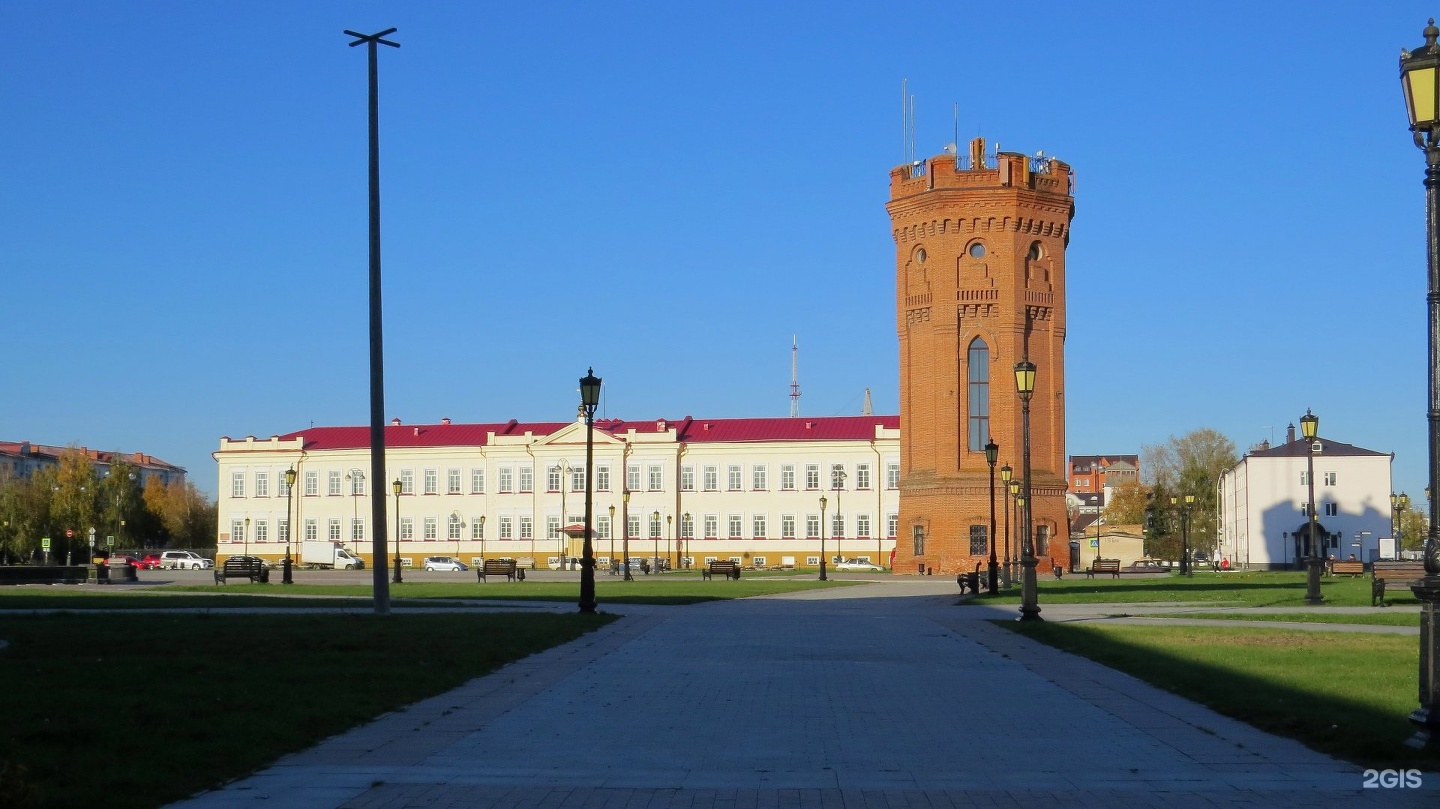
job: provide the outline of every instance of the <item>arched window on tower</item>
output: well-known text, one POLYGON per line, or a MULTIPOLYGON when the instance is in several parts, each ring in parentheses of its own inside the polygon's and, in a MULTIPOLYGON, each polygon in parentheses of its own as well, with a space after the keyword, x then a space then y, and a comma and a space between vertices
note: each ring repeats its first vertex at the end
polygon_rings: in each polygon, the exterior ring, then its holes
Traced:
POLYGON ((977 337, 969 345, 967 360, 968 398, 968 450, 982 452, 990 437, 989 420, 990 413, 989 402, 989 349, 983 339, 977 337))

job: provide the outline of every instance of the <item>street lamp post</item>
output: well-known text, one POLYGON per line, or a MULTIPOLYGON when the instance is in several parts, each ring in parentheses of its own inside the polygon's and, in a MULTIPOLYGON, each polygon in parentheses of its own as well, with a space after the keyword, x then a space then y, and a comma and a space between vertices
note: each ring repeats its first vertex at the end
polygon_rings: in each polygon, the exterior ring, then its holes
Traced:
POLYGON ((1180 514, 1182 539, 1180 566, 1180 575, 1193 576, 1193 562, 1188 542, 1188 525, 1190 513, 1196 497, 1192 494, 1185 494, 1182 501, 1175 496, 1171 496, 1171 504, 1176 507, 1180 514))
POLYGON ((841 548, 844 531, 844 519, 841 507, 841 496, 847 476, 843 469, 837 469, 832 472, 832 487, 836 492, 836 509, 834 517, 835 521, 839 523, 840 531, 835 535, 837 560, 843 561, 843 554, 841 548))
POLYGON ((1410 587, 1421 603, 1419 673, 1419 706, 1408 718, 1420 728, 1407 744, 1415 748, 1440 743, 1440 616, 1436 616, 1440 595, 1440 510, 1429 492, 1440 491, 1440 414, 1440 46, 1436 46, 1440 33, 1432 17, 1424 30, 1425 44, 1411 52, 1402 51, 1399 65, 1409 121, 1415 145, 1425 153, 1426 227, 1428 295, 1428 472, 1427 505, 1429 521, 1423 556, 1426 576, 1410 587))
POLYGON ((824 495, 820 495, 819 501, 821 509, 820 542, 820 567, 819 580, 823 581, 827 580, 825 541, 825 536, 827 529, 825 519, 825 513, 828 500, 824 495))
POLYGON ((633 581, 628 548, 629 532, 628 509, 631 493, 628 486, 622 490, 622 510, 621 521, 623 525, 622 542, 622 553, 624 569, 624 581, 633 581))
POLYGON ((667 554, 666 561, 672 571, 674 569, 674 565, 670 563, 671 550, 674 546, 673 521, 673 515, 666 514, 666 534, 667 554))
POLYGON ((687 512, 682 516, 683 526, 689 526, 689 530, 685 530, 682 526, 682 531, 685 531, 685 556, 684 563, 687 570, 690 568, 690 549, 689 545, 690 539, 693 534, 693 524, 691 514, 687 512))
POLYGON ((480 557, 482 568, 484 563, 484 556, 485 528, 486 516, 482 514, 478 519, 479 528, 480 550, 480 557))
POLYGON ((402 582, 400 547, 401 534, 400 523, 400 511, 399 506, 403 485, 402 481, 398 478, 392 482, 392 488, 395 498, 396 524, 395 533, 395 552, 393 578, 394 583, 398 584, 402 582))
POLYGON ((1305 603, 1316 606, 1324 601, 1320 591, 1320 580, 1323 561, 1319 548, 1317 532, 1318 528, 1314 490, 1314 447, 1318 429, 1318 418, 1307 408, 1307 414, 1300 419, 1303 438, 1307 445, 1308 519, 1307 527, 1308 553, 1306 558, 1307 580, 1305 603))
POLYGON ((998 591, 998 564, 996 547, 995 476, 999 447, 991 438, 984 448, 985 455, 989 470, 989 503, 990 511, 989 538, 988 588, 990 595, 996 595, 998 591))
POLYGON ((1014 567, 1015 557, 1011 553, 1011 535, 1012 513, 1014 517, 1013 522, 1016 534, 1015 550, 1018 556, 1018 538, 1019 524, 1018 501, 1021 483, 1019 479, 1011 477, 1006 483, 1009 502, 1006 515, 1006 559, 1005 566, 1006 588, 1012 586, 1015 578, 1014 567))
POLYGON ((345 480, 350 483, 352 503, 351 541, 358 553, 360 546, 360 536, 357 531, 358 517, 358 496, 363 487, 365 476, 362 470, 353 467, 345 476, 345 480))
POLYGON ((1035 390, 1036 366, 1027 359, 1016 364, 1014 370, 1018 396, 1022 404, 1022 470, 1024 494, 1022 509, 1021 555, 1022 581, 1020 620, 1025 621, 1041 620, 1039 613, 1036 571, 1038 560, 1034 554, 1030 422, 1030 403, 1035 390))
POLYGON ((461 553, 461 544, 463 533, 464 522, 462 517, 458 511, 453 511, 449 518, 450 526, 450 530, 454 533, 456 544, 456 553, 455 558, 457 562, 460 561, 461 553))
POLYGON ((602 380, 593 374, 591 367, 580 381, 582 405, 586 423, 586 455, 585 532, 582 550, 579 610, 586 613, 596 613, 594 568, 595 564, 592 539, 593 501, 593 432, 594 416, 599 403, 602 380))
POLYGON ((244 520, 244 532, 242 537, 244 546, 244 554, 248 557, 248 543, 250 531, 251 518, 247 516, 244 520))
POLYGON ((609 527, 607 531, 609 542, 609 560, 607 564, 609 575, 615 575, 617 571, 614 563, 615 559, 614 548, 615 516, 616 509, 613 504, 608 507, 609 517, 609 527))
POLYGON ((292 466, 284 472, 287 492, 286 541, 285 557, 283 561, 282 578, 282 584, 293 584, 291 546, 292 537, 295 526, 292 518, 293 490, 297 477, 297 470, 292 466))

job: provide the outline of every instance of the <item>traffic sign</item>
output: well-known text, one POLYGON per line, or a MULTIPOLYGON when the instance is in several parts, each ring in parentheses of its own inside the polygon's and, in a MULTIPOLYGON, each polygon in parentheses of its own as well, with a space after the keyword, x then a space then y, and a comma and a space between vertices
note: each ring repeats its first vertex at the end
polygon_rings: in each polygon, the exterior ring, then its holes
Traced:
POLYGON ((73 529, 66 529, 66 534, 67 538, 70 538, 74 536, 74 534, 73 529))
POLYGON ((112 535, 107 535, 106 542, 107 546, 114 546, 115 542, 115 537, 112 535))
POLYGON ((51 538, 47 537, 42 537, 42 549, 48 551, 51 547, 51 538))

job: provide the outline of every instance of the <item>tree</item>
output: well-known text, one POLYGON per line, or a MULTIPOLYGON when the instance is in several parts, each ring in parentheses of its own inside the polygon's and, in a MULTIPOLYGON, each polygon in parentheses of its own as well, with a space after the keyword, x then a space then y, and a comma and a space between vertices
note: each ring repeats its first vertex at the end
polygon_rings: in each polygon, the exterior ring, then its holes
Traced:
POLYGON ((1113 526, 1124 525, 1142 525, 1145 518, 1145 510, 1152 489, 1137 482, 1130 482, 1114 488, 1104 510, 1103 515, 1106 523, 1113 526))
POLYGON ((1189 545, 1190 549, 1214 553, 1218 528, 1216 509, 1218 505, 1217 486, 1220 475, 1237 464, 1238 458, 1234 442, 1210 428, 1201 428, 1179 437, 1171 436, 1165 444, 1141 446, 1142 476, 1151 486, 1157 513, 1163 513, 1167 551, 1172 539, 1176 551, 1166 558, 1178 556, 1181 527, 1180 515, 1186 495, 1193 495, 1195 500, 1188 510, 1189 545))
POLYGON ((1399 523, 1401 550, 1422 550, 1428 533, 1428 522, 1424 513, 1417 509, 1400 512, 1399 523))
POLYGON ((217 536, 218 504, 212 502, 189 481, 176 480, 167 485, 153 478, 147 483, 142 496, 147 509, 157 517, 164 534, 163 544, 168 546, 194 548, 207 548, 215 546, 217 536))

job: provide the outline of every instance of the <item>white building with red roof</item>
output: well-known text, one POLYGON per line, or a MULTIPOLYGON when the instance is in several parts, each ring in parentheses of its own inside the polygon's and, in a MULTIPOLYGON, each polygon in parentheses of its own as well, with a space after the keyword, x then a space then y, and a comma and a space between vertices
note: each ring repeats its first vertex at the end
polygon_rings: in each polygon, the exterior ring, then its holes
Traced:
MULTIPOLYGON (((397 419, 385 428, 386 469, 391 481, 371 481, 369 427, 318 427, 268 438, 221 439, 218 452, 219 557, 247 553, 275 560, 283 557, 290 523, 298 526, 293 540, 334 540, 372 563, 371 496, 387 496, 387 556, 395 556, 397 516, 401 563, 419 564, 425 556, 453 555, 468 563, 481 558, 509 557, 555 567, 580 554, 579 528, 584 522, 586 431, 584 421, 555 422, 404 425, 397 419), (285 472, 296 469, 296 491, 287 498, 285 472)), ((602 568, 623 555, 627 530, 631 559, 657 557, 674 566, 701 566, 708 560, 733 560, 754 568, 819 566, 823 501, 826 557, 860 558, 888 566, 898 528, 900 448, 898 415, 806 418, 596 420, 594 434, 594 551, 602 568)))

